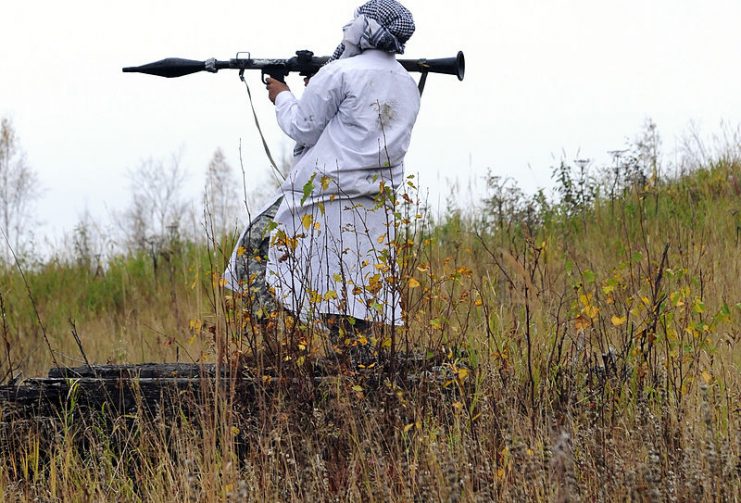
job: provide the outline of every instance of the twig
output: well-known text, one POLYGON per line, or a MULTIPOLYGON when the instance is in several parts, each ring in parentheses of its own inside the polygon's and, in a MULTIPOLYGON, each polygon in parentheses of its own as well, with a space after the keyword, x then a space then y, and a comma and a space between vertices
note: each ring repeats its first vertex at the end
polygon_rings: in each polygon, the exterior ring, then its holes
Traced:
POLYGON ((670 245, 667 242, 664 247, 660 264, 652 289, 652 319, 651 324, 647 331, 646 335, 648 338, 648 346, 645 355, 647 359, 652 348, 660 316, 661 303, 663 303, 667 296, 666 294, 660 295, 661 284, 667 264, 670 245))
POLYGON ((14 249, 10 243, 8 237, 2 229, 0 229, 13 258, 15 264, 20 274, 40 328, 42 333, 43 338, 46 344, 53 362, 55 366, 60 367, 55 355, 55 353, 49 341, 47 333, 39 312, 29 284, 14 249))
POLYGON ((0 379, 0 383, 4 382, 8 377, 13 378, 13 364, 11 356, 11 347, 8 333, 9 333, 7 322, 6 311, 2 293, 0 293, 0 316, 2 319, 2 333, 6 356, 8 363, 8 370, 4 377, 0 379))
POLYGON ((97 377, 97 373, 90 363, 83 348, 81 341, 76 328, 75 321, 71 318, 68 320, 71 326, 71 332, 75 340, 79 350, 83 358, 86 365, 91 372, 97 377))
POLYGON ((250 207, 248 201, 247 189, 246 182, 246 171, 244 165, 243 157, 242 152, 242 142, 240 137, 239 146, 239 152, 240 166, 242 174, 243 201, 246 209, 249 223, 251 220, 251 214, 250 207))

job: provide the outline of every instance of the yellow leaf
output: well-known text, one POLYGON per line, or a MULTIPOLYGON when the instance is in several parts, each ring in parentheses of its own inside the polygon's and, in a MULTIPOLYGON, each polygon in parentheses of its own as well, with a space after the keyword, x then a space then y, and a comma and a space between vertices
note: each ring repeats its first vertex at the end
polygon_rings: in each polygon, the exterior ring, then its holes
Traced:
POLYGON ((410 278, 408 282, 408 285, 410 289, 412 289, 420 287, 420 285, 419 281, 414 278, 410 278))
POLYGON ((382 244, 385 240, 386 239, 386 235, 384 233, 377 238, 377 242, 378 244, 382 244))
POLYGON ((711 374, 707 371, 703 371, 701 375, 705 383, 705 384, 709 384, 712 382, 713 378, 711 374))
POLYGON ((627 316, 622 317, 616 316, 618 315, 613 315, 611 318, 612 325, 616 327, 624 325, 627 321, 627 316))
POLYGON ((238 435, 240 433, 240 429, 238 427, 234 426, 232 426, 231 429, 231 434, 234 436, 238 435))
POLYGON ((592 323, 590 319, 582 314, 579 314, 574 321, 575 325, 576 330, 583 330, 590 327, 592 323))
POLYGON ((329 184, 331 179, 327 176, 326 175, 321 177, 320 181, 322 189, 326 191, 329 187, 329 184))
POLYGON ((465 267, 458 267, 456 271, 457 273, 462 275, 464 276, 468 276, 472 275, 473 271, 469 268, 465 267))
POLYGON ((303 215, 301 220, 303 226, 305 230, 308 230, 311 226, 313 222, 313 218, 311 214, 307 214, 303 215))
POLYGON ((375 294, 381 290, 382 286, 381 280, 383 280, 379 274, 375 274, 368 279, 368 284, 366 288, 368 291, 375 294))
POLYGON ((403 432, 406 433, 410 431, 414 426, 414 423, 409 423, 403 427, 403 432))
POLYGON ((468 376, 469 372, 467 368, 460 368, 457 373, 458 378, 460 381, 464 381, 468 376))
POLYGON ((670 326, 671 327, 667 327, 667 332, 666 330, 667 338, 672 341, 677 339, 679 334, 678 333, 676 329, 670 326))
POLYGON ((358 385, 354 385, 353 387, 352 385, 352 390, 356 392, 363 392, 363 390, 362 386, 358 385))
POLYGON ((700 298, 696 298, 694 301, 693 306, 693 311, 698 314, 700 314, 704 313, 705 309, 704 304, 700 298))
POLYGON ((312 305, 315 305, 321 302, 323 297, 322 296, 318 291, 314 290, 310 290, 309 293, 309 300, 312 305))
POLYGON ((497 467, 497 478, 501 480, 502 479, 505 477, 505 471, 503 467, 499 467, 498 469, 497 467))

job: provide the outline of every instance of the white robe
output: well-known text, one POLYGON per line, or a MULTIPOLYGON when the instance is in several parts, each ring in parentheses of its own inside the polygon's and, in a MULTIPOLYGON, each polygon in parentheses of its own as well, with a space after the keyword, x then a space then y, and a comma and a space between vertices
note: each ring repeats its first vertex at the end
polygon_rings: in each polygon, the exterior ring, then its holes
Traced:
POLYGON ((303 148, 280 190, 284 198, 275 218, 278 227, 272 231, 266 281, 275 291, 276 298, 286 308, 305 317, 319 313, 348 315, 356 318, 392 324, 401 324, 401 312, 398 294, 388 280, 395 266, 394 251, 388 244, 394 239, 394 216, 387 203, 378 204, 381 184, 395 191, 404 183, 403 161, 409 145, 412 129, 419 110, 420 98, 416 83, 391 54, 375 50, 368 50, 356 56, 335 61, 325 66, 311 80, 299 101, 291 92, 280 92, 275 101, 278 122, 282 130, 303 148))

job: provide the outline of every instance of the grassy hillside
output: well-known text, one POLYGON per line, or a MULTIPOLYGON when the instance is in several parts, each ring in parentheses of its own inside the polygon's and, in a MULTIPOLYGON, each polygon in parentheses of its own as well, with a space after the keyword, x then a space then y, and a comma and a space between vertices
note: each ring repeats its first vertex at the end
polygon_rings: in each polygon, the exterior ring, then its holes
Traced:
MULTIPOLYGON (((78 456, 61 435, 49 467, 19 475, 8 467, 33 457, 33 434, 27 451, 2 460, 0 486, 12 499, 42 497, 203 500, 270 500, 487 501, 497 498, 509 501, 637 500, 642 501, 732 501, 739 496, 741 428, 739 381, 741 317, 741 162, 723 160, 670 181, 627 174, 594 182, 560 171, 560 203, 523 195, 492 178, 490 196, 475 216, 452 211, 443 221, 428 225, 412 200, 404 205, 409 215, 410 236, 400 244, 407 323, 397 334, 379 334, 378 345, 444 356, 443 379, 432 386, 401 388, 388 379, 380 390, 365 389, 362 375, 347 374, 347 383, 323 395, 288 394, 265 406, 264 413, 244 424, 224 411, 206 435, 183 427, 166 446, 143 427, 132 439, 129 453, 114 456, 101 438, 88 456, 78 456), (251 447, 244 460, 236 462, 234 430, 251 447)), ((0 279, 3 314, 0 378, 6 374, 9 360, 26 375, 39 375, 55 364, 79 365, 83 361, 72 334, 73 326, 90 362, 211 361, 221 357, 234 361, 260 347, 261 333, 245 327, 238 300, 223 292, 219 279, 231 242, 216 247, 173 242, 157 257, 143 253, 117 257, 100 266, 87 259, 51 262, 21 273, 7 268, 0 279)), ((314 358, 312 341, 283 339, 283 365, 293 368, 314 358)))

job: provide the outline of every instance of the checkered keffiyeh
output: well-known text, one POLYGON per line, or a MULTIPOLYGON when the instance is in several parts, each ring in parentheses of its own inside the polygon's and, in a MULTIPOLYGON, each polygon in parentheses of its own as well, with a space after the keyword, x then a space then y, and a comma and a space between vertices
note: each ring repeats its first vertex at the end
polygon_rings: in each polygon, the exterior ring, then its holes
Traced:
POLYGON ((404 54, 404 45, 414 33, 415 27, 411 12, 395 0, 370 0, 356 10, 354 19, 343 28, 344 35, 343 40, 328 61, 355 56, 367 49, 377 49, 393 53, 404 54))

